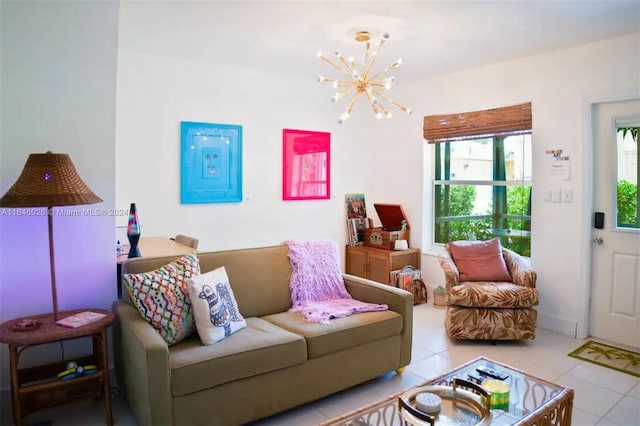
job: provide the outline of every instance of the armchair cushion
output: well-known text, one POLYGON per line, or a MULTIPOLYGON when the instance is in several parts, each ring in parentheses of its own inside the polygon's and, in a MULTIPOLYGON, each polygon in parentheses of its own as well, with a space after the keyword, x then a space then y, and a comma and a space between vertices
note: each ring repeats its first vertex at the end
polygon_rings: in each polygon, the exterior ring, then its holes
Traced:
POLYGON ((526 308, 538 305, 538 291, 534 288, 526 287, 507 282, 463 282, 458 285, 451 288, 448 297, 448 302, 452 305, 481 308, 526 308))
POLYGON ((448 243, 452 258, 459 272, 459 281, 498 281, 511 282, 512 280, 504 260, 501 248, 500 241, 497 237, 487 241, 457 241, 448 243))

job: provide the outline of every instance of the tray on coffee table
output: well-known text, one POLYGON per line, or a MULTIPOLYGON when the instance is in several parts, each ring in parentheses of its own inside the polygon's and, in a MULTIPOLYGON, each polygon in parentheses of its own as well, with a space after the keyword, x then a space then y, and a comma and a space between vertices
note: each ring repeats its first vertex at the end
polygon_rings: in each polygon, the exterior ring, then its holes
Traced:
MULTIPOLYGON (((425 382, 417 387, 439 385, 450 386, 455 378, 468 379, 468 373, 476 372, 476 368, 487 366, 499 372, 504 372, 509 376, 505 381, 510 387, 510 396, 508 409, 502 410, 491 409, 491 425, 526 425, 545 424, 550 423, 553 418, 556 425, 567 426, 571 424, 571 419, 574 394, 573 390, 532 375, 520 370, 484 357, 478 357, 432 380, 425 382)), ((403 391, 368 405, 322 423, 321 426, 365 426, 400 425, 407 424, 400 418, 398 398, 407 391, 403 391)))

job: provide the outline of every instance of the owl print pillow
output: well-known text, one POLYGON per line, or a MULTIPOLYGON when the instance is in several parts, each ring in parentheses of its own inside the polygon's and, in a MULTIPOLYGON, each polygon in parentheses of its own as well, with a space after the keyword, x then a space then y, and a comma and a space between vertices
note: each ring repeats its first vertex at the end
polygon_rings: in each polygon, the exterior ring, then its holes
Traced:
POLYGON ((203 345, 210 345, 217 342, 246 327, 246 322, 239 311, 225 268, 221 267, 210 272, 197 276, 192 277, 189 281, 187 286, 193 309, 197 332, 203 345))

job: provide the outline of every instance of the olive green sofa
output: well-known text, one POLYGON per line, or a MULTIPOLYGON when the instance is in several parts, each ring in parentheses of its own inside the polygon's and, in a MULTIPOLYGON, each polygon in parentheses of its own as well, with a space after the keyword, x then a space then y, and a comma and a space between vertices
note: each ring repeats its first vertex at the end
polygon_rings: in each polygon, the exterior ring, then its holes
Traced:
MULTIPOLYGON (((113 347, 118 385, 140 425, 235 425, 257 420, 323 397, 374 378, 393 370, 399 371, 411 361, 413 307, 411 294, 397 288, 349 275, 344 275, 345 285, 352 297, 365 302, 388 304, 389 311, 369 312, 331 320, 329 324, 308 323, 300 314, 287 312, 291 305, 289 282, 291 272, 287 245, 269 247, 215 252, 198 253, 202 274, 225 265, 238 306, 247 323, 247 327, 210 346, 201 345, 197 333, 172 346, 168 346, 161 336, 146 322, 131 304, 125 288, 123 300, 115 302, 113 309, 116 316, 113 333, 113 347)), ((139 258, 123 264, 122 273, 135 273, 151 271, 170 262, 173 258, 139 258)))

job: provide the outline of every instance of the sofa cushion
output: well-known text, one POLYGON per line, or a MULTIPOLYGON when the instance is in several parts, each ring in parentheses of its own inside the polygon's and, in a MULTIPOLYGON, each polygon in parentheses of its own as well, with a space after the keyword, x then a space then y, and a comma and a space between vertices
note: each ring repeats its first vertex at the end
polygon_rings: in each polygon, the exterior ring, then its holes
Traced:
POLYGON ((400 334, 403 326, 402 317, 397 313, 389 310, 383 311, 361 313, 342 318, 331 319, 330 324, 310 323, 300 314, 292 312, 285 312, 262 317, 267 321, 294 333, 305 337, 307 344, 307 348, 310 359, 333 353, 359 345, 387 337, 400 334))
POLYGON ((537 289, 517 285, 512 283, 504 282, 466 282, 455 286, 451 287, 448 297, 448 303, 451 305, 483 308, 526 308, 538 305, 538 293, 537 289))
POLYGON ((193 309, 197 331, 201 341, 205 345, 210 345, 227 337, 246 326, 246 322, 240 313, 224 267, 220 267, 212 271, 191 278, 188 282, 188 289, 193 309))
POLYGON ((177 343, 193 333, 194 329, 194 319, 190 299, 188 295, 187 282, 191 277, 200 274, 199 258, 194 254, 190 253, 153 271, 134 274, 122 274, 122 280, 126 287, 132 301, 144 319, 152 325, 169 345, 177 343))
POLYGON ((276 326, 259 318, 246 318, 246 327, 214 345, 203 346, 195 335, 169 348, 170 352, 172 395, 177 397, 229 382, 301 364, 307 360, 307 351, 304 338, 276 326))
POLYGON ((511 278, 506 266, 502 253, 500 241, 497 237, 487 241, 457 241, 448 243, 448 248, 460 274, 459 281, 505 281, 510 282, 511 278))
POLYGON ((241 313, 245 318, 252 317, 259 317, 285 311, 291 307, 291 301, 289 287, 289 278, 291 274, 291 268, 287 254, 289 249, 286 245, 278 246, 199 253, 201 267, 203 272, 211 271, 221 266, 225 267, 232 288, 241 313))

